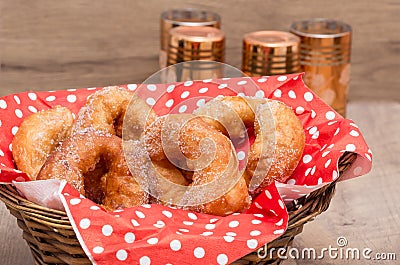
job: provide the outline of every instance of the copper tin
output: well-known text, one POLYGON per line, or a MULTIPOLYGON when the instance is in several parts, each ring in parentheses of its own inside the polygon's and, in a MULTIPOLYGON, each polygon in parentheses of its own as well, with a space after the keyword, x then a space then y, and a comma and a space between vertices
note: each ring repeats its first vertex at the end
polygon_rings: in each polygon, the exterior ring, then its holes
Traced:
POLYGON ((299 49, 300 39, 296 36, 288 32, 276 31, 260 31, 256 32, 252 32, 244 35, 243 44, 242 70, 246 75, 254 76, 284 74, 297 72, 300 70, 299 55, 299 49))
POLYGON ((307 85, 338 112, 345 117, 350 71, 351 40, 352 26, 342 22, 328 19, 312 19, 295 22, 291 25, 290 31, 300 37, 301 41, 300 48, 300 61, 302 69, 305 73, 304 81, 307 85))
POLYGON ((170 29, 179 26, 193 26, 197 27, 202 26, 208 26, 218 28, 220 28, 221 20, 220 16, 216 13, 208 11, 193 9, 174 9, 166 11, 161 14, 160 29, 160 45, 162 51, 166 51, 168 47, 168 36, 170 29))
POLYGON ((177 27, 170 30, 169 43, 167 51, 167 64, 170 65, 177 63, 194 60, 202 60, 224 62, 225 40, 225 36, 224 32, 218 29, 210 27, 194 27, 180 26, 182 27, 177 27))

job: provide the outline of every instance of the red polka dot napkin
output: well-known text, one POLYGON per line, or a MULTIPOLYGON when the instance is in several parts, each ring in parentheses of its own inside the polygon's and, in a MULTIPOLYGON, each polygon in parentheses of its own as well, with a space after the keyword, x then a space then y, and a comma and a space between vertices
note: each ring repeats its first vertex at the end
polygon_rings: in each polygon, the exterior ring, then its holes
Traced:
MULTIPOLYGON (((209 100, 221 95, 244 95, 279 100, 290 106, 301 121, 306 135, 306 144, 303 156, 296 170, 286 183, 276 183, 271 185, 254 200, 250 209, 244 214, 236 214, 226 217, 218 217, 181 210, 159 205, 148 205, 107 213, 99 206, 81 196, 69 185, 63 182, 59 191, 59 195, 83 248, 94 264, 102 264, 226 264, 243 256, 282 234, 286 229, 288 217, 283 200, 287 202, 302 196, 338 178, 338 161, 343 152, 348 151, 358 153, 357 159, 342 179, 350 178, 365 174, 371 169, 372 154, 365 142, 358 127, 350 120, 344 119, 327 105, 303 84, 300 74, 252 78, 227 78, 215 80, 188 81, 183 83, 169 84, 146 84, 142 85, 130 84, 123 87, 138 93, 160 115, 170 113, 189 113, 209 100)), ((23 119, 33 113, 57 105, 63 105, 76 114, 85 102, 87 97, 100 87, 47 92, 27 92, 0 98, 0 182, 7 183, 28 180, 26 174, 15 169, 12 158, 12 139, 23 119)), ((243 162, 246 158, 248 147, 237 148, 238 159, 243 162)))

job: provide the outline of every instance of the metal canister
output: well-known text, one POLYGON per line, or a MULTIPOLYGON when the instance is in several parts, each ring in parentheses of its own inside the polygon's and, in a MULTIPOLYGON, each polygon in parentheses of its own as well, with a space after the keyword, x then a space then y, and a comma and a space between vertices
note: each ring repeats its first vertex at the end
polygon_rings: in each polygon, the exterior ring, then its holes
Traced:
POLYGON ((343 22, 327 19, 313 19, 295 22, 291 26, 290 31, 300 37, 301 41, 300 48, 300 62, 305 75, 304 80, 307 86, 311 89, 340 114, 345 117, 350 71, 351 39, 352 30, 351 26, 343 22))
POLYGON ((243 38, 242 70, 247 75, 252 76, 273 75, 294 73, 300 71, 299 50, 300 39, 296 36, 288 32, 278 31, 258 31, 246 34, 243 38))
POLYGON ((197 27, 201 27, 205 26, 218 28, 219 30, 221 23, 221 17, 217 13, 209 11, 195 9, 189 8, 183 9, 173 9, 166 11, 161 14, 160 27, 160 66, 165 68, 166 64, 166 52, 168 48, 169 32, 172 28, 180 26, 197 27))
POLYGON ((214 78, 222 77, 220 70, 221 64, 213 63, 214 62, 224 62, 225 50, 225 36, 224 32, 216 28, 210 27, 191 27, 181 26, 170 29, 167 53, 167 66, 185 62, 194 61, 198 61, 194 64, 192 63, 182 64, 182 71, 180 80, 184 81, 186 77, 188 80, 214 78))

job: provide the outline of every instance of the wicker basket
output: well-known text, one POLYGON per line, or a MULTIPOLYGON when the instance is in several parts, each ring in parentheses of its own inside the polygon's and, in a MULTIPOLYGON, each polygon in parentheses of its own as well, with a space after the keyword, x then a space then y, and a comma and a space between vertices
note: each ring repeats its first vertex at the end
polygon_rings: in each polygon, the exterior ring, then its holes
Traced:
MULTIPOLYGON (((65 212, 54 210, 37 205, 19 196, 14 188, 10 185, 0 185, 0 198, 15 217, 19 226, 23 231, 23 237, 27 242, 30 248, 36 264, 91 264, 91 263, 81 247, 65 212)), ((316 191, 293 202, 288 206, 289 216, 289 222, 287 230, 283 235, 268 244, 268 249, 275 248, 287 248, 292 242, 295 236, 302 232, 303 225, 313 219, 328 208, 335 190, 336 181, 316 191)), ((280 264, 281 260, 276 256, 271 257, 267 255, 264 259, 259 258, 256 251, 255 251, 234 262, 233 264, 280 264)), ((339 159, 339 170, 341 175, 355 160, 356 154, 347 152, 339 159)))

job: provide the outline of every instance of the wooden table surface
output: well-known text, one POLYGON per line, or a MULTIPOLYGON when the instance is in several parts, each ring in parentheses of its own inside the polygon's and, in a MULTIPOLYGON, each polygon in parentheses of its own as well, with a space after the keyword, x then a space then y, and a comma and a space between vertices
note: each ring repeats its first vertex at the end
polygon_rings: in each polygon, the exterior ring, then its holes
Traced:
MULTIPOLYGON (((338 184, 337 192, 328 211, 306 226, 302 234, 295 238, 294 246, 300 248, 313 247, 319 250, 330 245, 335 247, 338 236, 346 237, 349 247, 370 248, 375 252, 393 252, 397 254, 397 261, 381 262, 385 264, 398 264, 400 259, 400 160, 398 155, 400 151, 400 92, 399 88, 400 50, 400 3, 394 0, 374 1, 292 1, 245 1, 241 0, 225 1, 204 1, 196 3, 191 1, 104 1, 73 0, 69 1, 29 0, 0 0, 0 96, 30 89, 35 90, 61 89, 141 82, 158 69, 159 28, 159 14, 164 10, 175 7, 194 7, 213 10, 221 14, 223 29, 227 34, 227 63, 240 68, 241 39, 244 33, 257 30, 287 30, 292 20, 314 17, 329 17, 349 22, 353 28, 352 70, 348 109, 348 118, 353 119, 359 126, 371 148, 374 156, 372 172, 365 176, 338 184)), ((0 263, 5 265, 18 264, 34 264, 27 246, 21 237, 16 221, 0 202, 0 263)), ((326 258, 322 261, 304 260, 289 260, 284 264, 375 264, 371 261, 348 261, 326 258)))

